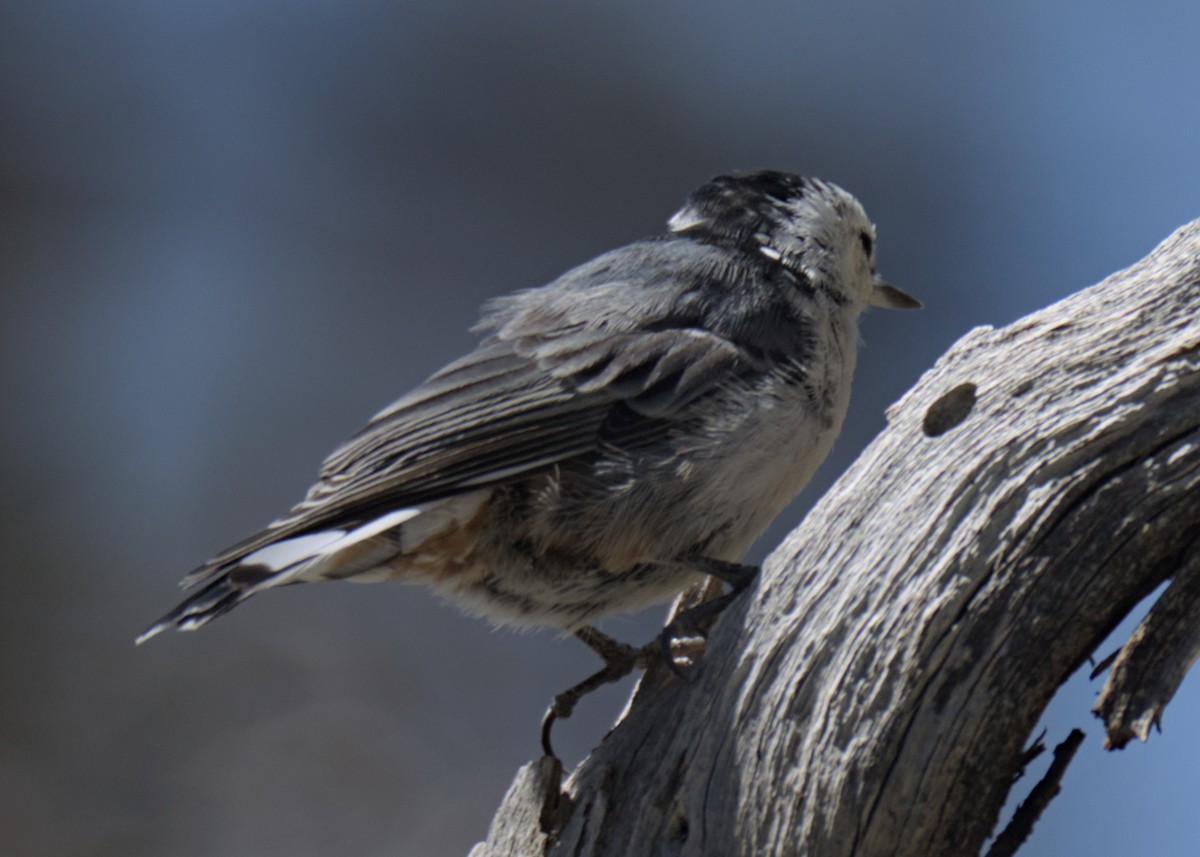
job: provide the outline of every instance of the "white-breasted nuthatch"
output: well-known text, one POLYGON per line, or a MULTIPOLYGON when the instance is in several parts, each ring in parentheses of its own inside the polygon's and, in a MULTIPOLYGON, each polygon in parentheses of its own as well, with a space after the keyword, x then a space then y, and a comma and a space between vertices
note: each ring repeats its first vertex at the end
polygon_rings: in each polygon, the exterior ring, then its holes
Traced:
MULTIPOLYGON (((744 587, 754 569, 739 563, 751 543, 808 481, 831 447, 846 414, 858 340, 857 321, 867 306, 910 308, 920 303, 875 275, 874 228, 856 199, 832 183, 762 170, 719 177, 699 188, 669 221, 669 233, 602 254, 544 286, 490 301, 477 328, 487 333, 480 345, 386 409, 325 460, 319 480, 288 514, 194 570, 183 583, 194 592, 139 637, 139 642, 169 627, 188 630, 202 626, 252 595, 283 584, 333 580, 418 582, 499 624, 557 626, 576 633, 610 661, 631 653, 586 626, 599 617, 668 599, 708 575, 744 587)), ((574 698, 551 714, 569 713, 574 698)))

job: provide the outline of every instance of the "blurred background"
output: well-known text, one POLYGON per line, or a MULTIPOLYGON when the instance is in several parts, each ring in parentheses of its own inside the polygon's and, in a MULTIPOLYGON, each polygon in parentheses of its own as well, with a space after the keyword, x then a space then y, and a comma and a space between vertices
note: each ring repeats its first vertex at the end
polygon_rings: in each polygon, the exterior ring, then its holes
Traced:
MULTIPOLYGON (((1200 211, 1200 6, 1192 2, 932 3, 638 2, 544 3, 222 0, 201 3, 7 0, 0 7, 0 505, 0 852, 15 855, 461 855, 479 838, 518 765, 538 755, 537 725, 548 699, 598 666, 581 644, 546 633, 495 632, 414 588, 337 585, 294 588, 253 601, 197 635, 168 635, 135 650, 132 637, 177 601, 176 580, 202 560, 287 509, 313 479, 320 459, 375 412, 473 344, 468 329, 486 297, 542 283, 600 251, 656 232, 692 188, 723 170, 770 167, 830 178, 859 196, 878 225, 880 271, 927 303, 923 313, 868 315, 852 411, 834 456, 754 553, 759 560, 883 425, 883 411, 958 337, 977 324, 1003 325, 1132 263, 1200 211)), ((1088 708, 1100 685, 1077 676, 1046 715, 1051 746, 1080 724, 1090 735, 1023 855, 1195 855, 1200 774, 1200 680, 1187 682, 1151 743, 1108 755, 1088 708)), ((629 684, 587 700, 555 736, 567 763, 575 763, 604 735, 629 684)), ((659 610, 605 626, 631 643, 650 638, 662 619, 659 610)))

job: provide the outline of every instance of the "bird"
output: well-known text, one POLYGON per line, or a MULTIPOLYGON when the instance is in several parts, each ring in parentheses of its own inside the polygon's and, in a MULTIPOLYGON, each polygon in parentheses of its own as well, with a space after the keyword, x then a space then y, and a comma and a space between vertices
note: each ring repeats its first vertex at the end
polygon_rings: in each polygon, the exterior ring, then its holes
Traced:
POLYGON ((495 625, 556 628, 580 638, 605 660, 604 669, 555 698, 543 722, 542 747, 552 757, 548 728, 589 690, 647 663, 656 648, 621 644, 592 627, 599 618, 668 601, 693 585, 714 579, 731 586, 720 607, 750 585, 758 568, 741 562, 750 545, 811 477, 834 443, 846 414, 859 341, 858 320, 867 307, 916 308, 922 304, 875 273, 875 229, 858 200, 833 183, 779 171, 759 170, 717 176, 691 193, 663 233, 602 254, 544 285, 493 299, 481 309, 478 346, 387 407, 325 459, 318 480, 289 512, 200 565, 182 580, 188 597, 136 638, 139 644, 167 629, 196 630, 255 595, 283 585, 329 581, 418 583, 495 625))

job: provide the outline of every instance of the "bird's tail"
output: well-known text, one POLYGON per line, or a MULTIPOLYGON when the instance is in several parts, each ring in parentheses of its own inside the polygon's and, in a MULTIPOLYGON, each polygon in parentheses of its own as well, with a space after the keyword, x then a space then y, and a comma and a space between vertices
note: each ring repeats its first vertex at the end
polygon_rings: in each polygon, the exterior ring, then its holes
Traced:
POLYGON ((230 610, 263 587, 255 588, 238 573, 247 570, 241 568, 221 573, 153 624, 137 637, 135 642, 139 645, 163 631, 173 627, 179 630, 195 630, 230 610))
POLYGON ((184 586, 195 590, 181 603, 145 630, 135 641, 139 645, 171 627, 186 632, 202 627, 258 592, 286 584, 339 579, 353 579, 364 582, 385 578, 387 574, 371 574, 400 551, 399 525, 418 514, 417 508, 393 511, 365 524, 346 530, 328 530, 285 539, 254 550, 246 555, 212 568, 203 567, 185 579, 184 586))

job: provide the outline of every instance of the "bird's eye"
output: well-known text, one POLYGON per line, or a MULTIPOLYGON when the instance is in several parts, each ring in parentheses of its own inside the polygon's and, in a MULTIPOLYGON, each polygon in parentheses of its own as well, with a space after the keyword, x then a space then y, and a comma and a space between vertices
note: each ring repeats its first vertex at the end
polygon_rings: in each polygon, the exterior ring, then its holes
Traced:
POLYGON ((873 246, 873 239, 867 232, 860 232, 860 242, 864 252, 868 259, 871 258, 873 246))

